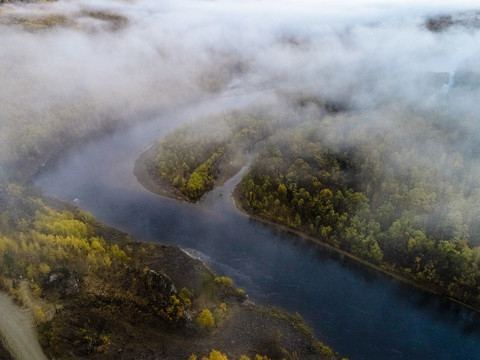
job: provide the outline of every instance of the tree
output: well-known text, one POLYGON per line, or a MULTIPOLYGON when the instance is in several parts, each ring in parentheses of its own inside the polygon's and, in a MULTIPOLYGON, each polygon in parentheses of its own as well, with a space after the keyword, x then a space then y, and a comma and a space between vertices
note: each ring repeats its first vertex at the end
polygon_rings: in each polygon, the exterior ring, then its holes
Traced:
POLYGON ((210 310, 206 309, 204 309, 199 315, 197 319, 197 323, 203 328, 207 329, 208 330, 212 329, 215 325, 215 321, 213 316, 210 310))
POLYGON ((208 358, 207 357, 203 357, 202 360, 228 360, 227 356, 216 350, 212 350, 208 358))

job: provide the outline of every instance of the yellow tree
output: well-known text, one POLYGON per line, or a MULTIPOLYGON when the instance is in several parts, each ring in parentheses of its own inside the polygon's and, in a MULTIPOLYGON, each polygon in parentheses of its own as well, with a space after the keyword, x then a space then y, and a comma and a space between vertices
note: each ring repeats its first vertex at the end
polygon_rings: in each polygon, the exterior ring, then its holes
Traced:
POLYGON ((202 360, 228 360, 227 356, 216 350, 212 350, 208 358, 207 357, 203 357, 202 360))
POLYGON ((206 329, 212 329, 215 325, 215 321, 213 316, 210 310, 206 309, 204 309, 199 315, 197 319, 197 323, 202 327, 206 329))

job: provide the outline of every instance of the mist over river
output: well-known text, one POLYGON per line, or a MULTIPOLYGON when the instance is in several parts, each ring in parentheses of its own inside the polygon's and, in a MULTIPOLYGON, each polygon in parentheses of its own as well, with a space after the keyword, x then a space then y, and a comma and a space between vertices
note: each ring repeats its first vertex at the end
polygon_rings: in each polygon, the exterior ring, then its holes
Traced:
POLYGON ((133 174, 134 162, 154 141, 182 122, 190 120, 198 116, 244 106, 255 98, 256 94, 235 96, 220 96, 182 108, 168 111, 147 122, 137 121, 134 127, 117 131, 61 154, 55 164, 47 164, 34 182, 47 194, 66 200, 93 214, 98 220, 127 232, 135 239, 178 245, 194 256, 199 257, 220 275, 232 277, 237 286, 245 289, 251 300, 261 304, 278 306, 288 311, 301 313, 320 339, 351 360, 384 359, 477 359, 480 352, 480 315, 443 299, 408 286, 300 237, 253 220, 236 210, 230 195, 241 177, 240 173, 196 204, 169 199, 150 193, 139 184, 133 174))

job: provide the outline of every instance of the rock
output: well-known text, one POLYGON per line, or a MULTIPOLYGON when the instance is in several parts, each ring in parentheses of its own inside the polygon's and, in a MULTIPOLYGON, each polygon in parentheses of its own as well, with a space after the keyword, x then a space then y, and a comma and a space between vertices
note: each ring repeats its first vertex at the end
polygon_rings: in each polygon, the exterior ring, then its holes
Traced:
POLYGON ((66 267, 60 267, 49 272, 45 277, 43 282, 43 286, 46 291, 52 291, 58 293, 60 298, 66 298, 71 297, 77 294, 80 290, 80 281, 76 275, 72 271, 66 267))
POLYGON ((149 270, 146 275, 145 280, 145 289, 148 293, 151 291, 156 293, 158 292, 166 296, 172 295, 176 293, 176 289, 174 284, 170 277, 165 274, 160 272, 160 273, 153 270, 149 270))

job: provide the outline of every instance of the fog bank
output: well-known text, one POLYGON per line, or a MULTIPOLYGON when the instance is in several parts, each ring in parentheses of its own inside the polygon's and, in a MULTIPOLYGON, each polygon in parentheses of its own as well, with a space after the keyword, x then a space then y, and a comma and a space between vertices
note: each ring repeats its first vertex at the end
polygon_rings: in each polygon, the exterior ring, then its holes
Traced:
MULTIPOLYGON (((433 6, 429 2, 369 1, 332 1, 320 2, 305 0, 293 3, 285 1, 128 1, 72 1, 41 4, 11 4, 0 7, 0 23, 2 34, 0 38, 0 127, 1 161, 9 161, 27 157, 34 159, 53 141, 69 141, 116 123, 136 121, 159 112, 163 109, 229 90, 298 89, 358 108, 374 108, 393 101, 438 104, 438 96, 450 91, 448 80, 459 68, 473 71, 480 45, 479 32, 475 26, 467 24, 454 25, 444 31, 432 32, 426 26, 427 17, 445 14, 458 14, 473 9, 473 2, 438 2, 433 6)), ((467 113, 475 101, 463 85, 456 88, 457 102, 467 113)))

